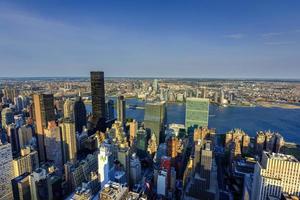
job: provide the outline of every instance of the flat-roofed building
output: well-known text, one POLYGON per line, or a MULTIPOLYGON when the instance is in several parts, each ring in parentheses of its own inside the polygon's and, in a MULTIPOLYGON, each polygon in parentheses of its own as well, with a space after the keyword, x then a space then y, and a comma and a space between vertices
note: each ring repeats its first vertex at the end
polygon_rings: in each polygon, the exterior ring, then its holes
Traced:
POLYGON ((261 162, 257 162, 255 168, 251 196, 251 200, 261 200, 266 199, 270 196, 280 198, 283 193, 299 196, 300 194, 300 163, 294 156, 276 153, 263 152, 261 162))

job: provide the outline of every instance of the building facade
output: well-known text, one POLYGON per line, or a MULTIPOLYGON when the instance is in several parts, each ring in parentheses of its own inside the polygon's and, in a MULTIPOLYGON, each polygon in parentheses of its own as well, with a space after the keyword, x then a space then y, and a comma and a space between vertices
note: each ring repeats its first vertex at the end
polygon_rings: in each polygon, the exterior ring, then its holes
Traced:
POLYGON ((35 118, 36 130, 38 142, 38 146, 39 150, 38 149, 39 157, 40 161, 45 161, 46 159, 45 155, 44 140, 44 129, 48 127, 47 126, 49 121, 54 121, 55 119, 54 106, 54 99, 53 94, 35 94, 33 95, 34 109, 34 114, 35 118))
POLYGON ((11 146, 9 143, 5 144, 2 144, 0 140, 0 172, 0 200, 12 200, 12 192, 11 181, 13 178, 12 158, 11 146))
POLYGON ((144 124, 145 129, 149 129, 151 134, 155 134, 156 138, 157 145, 158 147, 160 143, 164 142, 164 128, 166 121, 166 106, 165 102, 161 102, 157 103, 148 103, 145 105, 145 109, 144 124))
POLYGON ((253 181, 252 185, 251 200, 261 200, 268 199, 270 196, 280 198, 283 192, 290 195, 300 196, 300 163, 294 156, 276 153, 272 153, 263 151, 261 162, 257 162, 255 168, 253 181))
POLYGON ((208 126, 209 108, 209 99, 199 98, 187 98, 186 101, 186 112, 185 123, 186 129, 190 132, 194 130, 194 128, 201 127, 206 127, 208 126))
POLYGON ((105 119, 106 115, 105 114, 105 98, 104 79, 104 72, 100 71, 93 71, 90 73, 91 77, 91 88, 92 108, 92 113, 96 123, 100 120, 101 120, 105 119))

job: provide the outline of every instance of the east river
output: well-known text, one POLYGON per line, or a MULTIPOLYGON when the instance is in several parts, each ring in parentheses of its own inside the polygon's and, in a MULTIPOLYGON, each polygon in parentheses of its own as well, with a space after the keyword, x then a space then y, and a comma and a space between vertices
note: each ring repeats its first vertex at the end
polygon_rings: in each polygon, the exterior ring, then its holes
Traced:
MULTIPOLYGON (((251 136, 255 136, 256 132, 260 130, 269 130, 278 132, 289 142, 300 143, 300 109, 267 108, 263 107, 221 107, 214 105, 210 105, 209 123, 209 127, 216 128, 217 133, 224 133, 235 128, 239 128, 243 130, 251 136)), ((167 124, 174 123, 185 124, 185 104, 175 103, 167 103, 167 124)), ((126 108, 126 117, 135 119, 138 121, 143 121, 144 115, 144 109, 132 109, 126 108)), ((131 105, 144 106, 145 102, 137 99, 126 99, 126 104, 131 105)), ((86 105, 87 109, 87 112, 92 112, 91 105, 86 105)))

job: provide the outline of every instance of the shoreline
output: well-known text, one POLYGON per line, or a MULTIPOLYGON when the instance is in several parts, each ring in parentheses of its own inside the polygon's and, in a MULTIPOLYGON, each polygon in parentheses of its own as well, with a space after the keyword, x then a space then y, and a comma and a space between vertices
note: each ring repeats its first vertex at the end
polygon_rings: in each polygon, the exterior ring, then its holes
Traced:
MULTIPOLYGON (((291 104, 287 103, 283 103, 267 102, 258 102, 246 104, 247 103, 235 104, 228 104, 225 106, 212 102, 209 103, 211 104, 220 107, 228 108, 232 107, 251 108, 259 107, 268 108, 277 108, 293 110, 294 109, 300 109, 300 105, 291 104)), ((128 99, 134 99, 145 102, 146 101, 142 99, 137 97, 131 97, 133 96, 126 98, 128 99)), ((172 102, 166 102, 169 104, 185 104, 185 102, 181 102, 176 101, 172 102)), ((88 100, 84 101, 84 103, 89 104, 91 104, 91 100, 88 100)), ((109 96, 114 98, 116 97, 114 96, 109 96)))
POLYGON ((269 108, 274 108, 289 109, 300 109, 300 106, 298 105, 290 104, 280 103, 264 102, 258 102, 257 105, 262 107, 269 108))

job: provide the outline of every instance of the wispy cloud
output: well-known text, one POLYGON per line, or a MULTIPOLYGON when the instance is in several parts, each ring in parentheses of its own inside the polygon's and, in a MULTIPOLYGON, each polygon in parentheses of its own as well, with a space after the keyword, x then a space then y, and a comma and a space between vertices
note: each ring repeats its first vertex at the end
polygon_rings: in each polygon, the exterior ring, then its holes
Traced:
POLYGON ((279 36, 285 33, 283 32, 270 32, 268 33, 264 33, 260 36, 265 37, 270 37, 279 36))
POLYGON ((245 35, 241 33, 236 33, 234 34, 229 34, 224 36, 225 38, 236 39, 241 39, 245 37, 245 35))
POLYGON ((269 41, 271 42, 266 42, 263 44, 268 45, 275 45, 273 46, 279 45, 277 46, 284 45, 288 45, 296 43, 293 41, 269 41))

